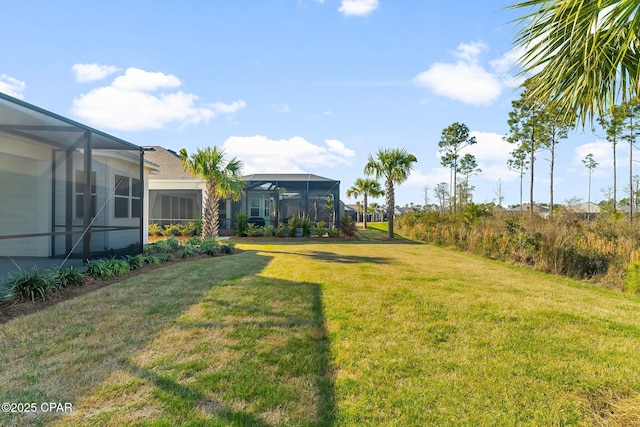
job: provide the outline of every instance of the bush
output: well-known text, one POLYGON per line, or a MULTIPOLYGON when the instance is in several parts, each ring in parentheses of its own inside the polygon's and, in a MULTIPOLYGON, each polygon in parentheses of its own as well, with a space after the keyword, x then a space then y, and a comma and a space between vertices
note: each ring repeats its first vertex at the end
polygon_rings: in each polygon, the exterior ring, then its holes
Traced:
POLYGON ((248 226, 247 219, 248 219, 246 214, 236 214, 235 217, 235 234, 240 237, 245 237, 247 234, 247 230, 248 226))
POLYGON ((288 220, 287 227, 287 231, 288 237, 295 237, 296 235, 296 229, 300 227, 300 222, 299 218, 295 217, 293 217, 288 220))
POLYGON ((183 247, 180 256, 183 258, 191 257, 195 256, 200 255, 199 247, 191 245, 187 245, 183 247))
POLYGON ((272 225, 266 225, 266 226, 262 228, 263 234, 263 236, 268 237, 270 237, 274 235, 274 233, 275 227, 272 225))
POLYGON ((129 269, 131 270, 143 267, 146 263, 146 256, 142 254, 137 254, 139 255, 131 256, 127 256, 126 259, 129 264, 129 269))
POLYGON ((35 301, 36 297, 40 297, 43 301, 49 293, 57 288, 55 282, 46 274, 35 267, 30 271, 19 268, 17 273, 10 273, 6 281, 6 282, 10 287, 13 294, 21 300, 27 298, 35 301))
POLYGON ((254 237, 263 236, 264 234, 262 227, 257 226, 253 223, 249 223, 247 227, 246 234, 246 236, 250 237, 254 237))
POLYGON ((273 231, 274 236, 279 237, 285 237, 287 234, 287 227, 283 224, 285 223, 280 222, 279 224, 273 231))
POLYGON ((152 236, 161 236, 163 235, 163 231, 162 227, 158 224, 154 223, 149 225, 148 230, 148 234, 152 236))
POLYGON ((630 293, 638 293, 640 290, 640 262, 632 262, 627 268, 626 275, 624 279, 624 286, 626 291, 630 293))
POLYGON ((328 237, 333 238, 339 237, 340 233, 340 230, 338 229, 330 229, 327 231, 328 237))
POLYGON ((314 224, 313 229, 313 233, 316 235, 321 237, 327 234, 328 228, 326 227, 326 223, 322 221, 319 221, 314 224))
POLYGON ((111 259, 88 260, 85 266, 85 273, 97 280, 103 280, 128 273, 130 269, 128 260, 111 258, 111 259))
POLYGON ((219 240, 215 238, 205 238, 202 242, 199 248, 199 252, 206 255, 213 256, 219 252, 219 240))
POLYGON ((309 237, 311 234, 311 221, 309 216, 304 215, 300 220, 300 225, 302 229, 302 236, 305 237, 309 237))
POLYGON ((180 232, 179 225, 166 225, 164 228, 163 235, 166 236, 172 236, 179 235, 180 232))
POLYGON ((85 277, 81 269, 77 269, 72 266, 68 268, 59 267, 53 270, 50 276, 57 288, 65 288, 72 285, 75 286, 83 286, 85 277))
POLYGON ((356 225, 352 217, 348 215, 343 215, 340 220, 340 231, 343 236, 347 237, 352 238, 356 236, 356 225))

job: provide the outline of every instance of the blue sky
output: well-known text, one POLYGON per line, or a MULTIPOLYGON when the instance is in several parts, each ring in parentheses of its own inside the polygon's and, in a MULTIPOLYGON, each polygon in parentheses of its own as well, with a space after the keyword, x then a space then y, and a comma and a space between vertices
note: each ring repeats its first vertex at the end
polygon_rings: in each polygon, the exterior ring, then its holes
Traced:
MULTIPOLYGON (((308 172, 340 180, 344 201, 354 203, 343 194, 362 173, 368 155, 383 147, 404 147, 419 158, 414 174, 396 190, 396 204, 424 203, 424 189, 449 180, 449 172, 440 165, 437 144, 443 129, 456 121, 465 123, 479 142, 471 150, 484 171, 471 181, 476 187, 475 202, 493 201, 499 178, 503 183, 506 204, 519 203, 519 177, 505 167, 512 147, 502 141, 512 100, 518 97, 512 42, 516 30, 513 12, 502 10, 512 1, 495 0, 452 2, 371 0, 119 1, 100 2, 0 1, 3 23, 0 29, 0 91, 140 145, 159 145, 176 150, 218 145, 245 162, 245 173, 274 172, 308 172)), ((587 200, 587 171, 580 160, 591 152, 599 164, 594 172, 591 199, 602 200, 601 188, 612 185, 611 148, 589 130, 573 133, 558 146, 555 194, 556 203, 575 196, 587 200)), ((539 153, 534 194, 536 201, 549 202, 549 171, 546 153, 539 153)), ((627 149, 619 148, 618 165, 628 164, 627 149)), ((628 181, 628 170, 619 165, 619 182, 628 181)))

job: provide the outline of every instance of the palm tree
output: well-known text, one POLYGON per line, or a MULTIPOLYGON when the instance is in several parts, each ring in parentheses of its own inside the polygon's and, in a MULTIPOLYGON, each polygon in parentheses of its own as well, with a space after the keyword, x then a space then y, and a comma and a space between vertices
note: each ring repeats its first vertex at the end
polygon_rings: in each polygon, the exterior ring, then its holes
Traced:
POLYGON ((364 173, 368 175, 375 175, 376 179, 383 177, 385 178, 385 189, 389 238, 394 238, 393 225, 393 218, 395 202, 394 184, 399 184, 407 180, 413 168, 413 163, 417 162, 416 156, 410 153, 405 149, 392 149, 382 148, 378 150, 376 158, 369 154, 368 161, 364 169, 364 173))
POLYGON ((379 181, 368 178, 358 178, 353 186, 346 191, 347 197, 357 198, 363 195, 363 226, 365 230, 367 227, 368 201, 368 196, 375 197, 383 196, 384 191, 382 190, 379 181))
POLYGON ((203 199, 204 209, 201 238, 219 237, 219 203, 221 199, 230 198, 235 201, 239 199, 243 192, 246 183, 240 176, 243 163, 235 158, 225 162, 225 151, 214 146, 203 149, 197 148, 196 152, 189 156, 185 148, 181 149, 179 154, 182 161, 183 169, 196 178, 202 179, 205 183, 206 195, 203 199))
POLYGON ((525 52, 520 59, 523 74, 533 72, 531 95, 545 104, 551 101, 557 102, 559 110, 563 111, 570 124, 578 117, 584 125, 587 117, 603 116, 614 102, 623 102, 637 98, 640 94, 639 51, 640 37, 637 29, 640 24, 640 15, 638 11, 638 0, 604 0, 598 1, 584 0, 562 1, 538 0, 519 0, 510 9, 523 9, 525 14, 518 19, 522 26, 515 40, 516 47, 525 52))

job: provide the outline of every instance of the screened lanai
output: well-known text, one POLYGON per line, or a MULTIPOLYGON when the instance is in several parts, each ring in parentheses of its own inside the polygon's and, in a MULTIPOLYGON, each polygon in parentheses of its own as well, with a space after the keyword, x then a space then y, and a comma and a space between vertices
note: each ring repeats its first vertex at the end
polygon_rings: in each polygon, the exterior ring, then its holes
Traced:
POLYGON ((72 258, 89 259, 107 255, 139 253, 145 236, 144 217, 144 155, 140 147, 4 94, 0 93, 0 217, 0 257, 72 258))
POLYGON ((334 180, 311 174, 256 174, 243 177, 247 182, 243 196, 239 202, 234 203, 234 212, 247 214, 250 222, 260 225, 272 225, 276 226, 281 222, 286 222, 293 217, 308 216, 313 222, 322 221, 328 224, 333 221, 336 227, 339 225, 340 211, 340 181, 334 180))

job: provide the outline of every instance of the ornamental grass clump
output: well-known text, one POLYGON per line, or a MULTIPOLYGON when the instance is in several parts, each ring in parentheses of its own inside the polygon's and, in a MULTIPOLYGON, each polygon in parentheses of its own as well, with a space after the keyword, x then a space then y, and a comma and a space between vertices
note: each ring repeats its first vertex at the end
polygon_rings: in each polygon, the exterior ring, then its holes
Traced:
POLYGON ((45 273, 35 267, 30 270, 25 270, 19 267, 17 273, 10 273, 6 281, 11 290, 12 294, 20 300, 29 299, 34 302, 37 297, 45 301, 46 296, 57 289, 55 281, 45 273))

